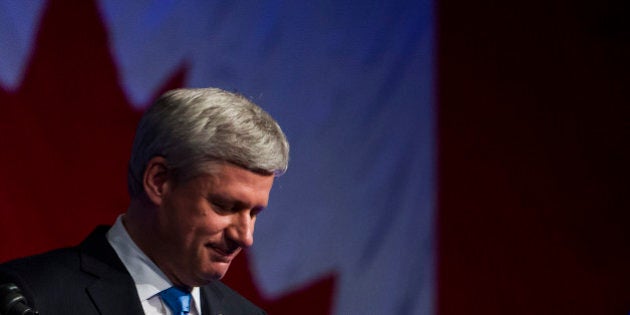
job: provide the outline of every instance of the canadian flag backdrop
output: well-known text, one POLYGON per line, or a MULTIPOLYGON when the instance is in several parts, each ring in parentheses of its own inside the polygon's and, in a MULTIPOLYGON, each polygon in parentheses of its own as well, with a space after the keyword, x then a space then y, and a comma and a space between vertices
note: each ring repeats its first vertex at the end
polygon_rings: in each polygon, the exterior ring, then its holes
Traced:
POLYGON ((2 2, 0 9, 0 60, 2 155, 0 187, 0 205, 3 213, 0 238, 2 260, 78 243, 97 224, 110 224, 127 207, 126 178, 127 161, 137 120, 155 97, 169 88, 213 86, 245 94, 272 114, 284 129, 292 146, 290 171, 276 181, 268 208, 260 218, 256 233, 256 245, 236 262, 225 281, 273 314, 428 313, 433 307, 434 124, 432 97, 432 15, 430 1, 360 2, 299 1, 240 2, 226 1, 51 1, 2 2))
POLYGON ((490 0, 463 2, 453 0, 339 1, 172 1, 51 0, 0 2, 0 261, 79 243, 98 224, 111 224, 127 207, 126 176, 127 162, 137 121, 156 96, 171 88, 213 86, 245 94, 272 114, 284 129, 292 148, 289 171, 275 182, 268 208, 258 220, 255 245, 235 261, 224 281, 272 314, 623 314, 630 312, 630 219, 623 166, 627 163, 629 27, 622 14, 626 7, 611 1, 595 6, 586 2, 534 0, 518 6, 490 0))

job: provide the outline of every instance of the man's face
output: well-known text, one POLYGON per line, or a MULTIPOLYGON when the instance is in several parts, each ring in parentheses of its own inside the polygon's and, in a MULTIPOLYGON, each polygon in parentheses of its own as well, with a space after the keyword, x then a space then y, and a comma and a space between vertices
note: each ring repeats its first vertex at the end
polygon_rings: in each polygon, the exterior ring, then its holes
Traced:
POLYGON ((261 175, 228 163, 215 163, 212 167, 212 175, 200 175, 185 182, 176 184, 171 180, 166 181, 162 203, 159 207, 157 221, 158 241, 154 258, 157 264, 176 285, 199 286, 223 277, 235 256, 244 248, 250 247, 253 243, 253 235, 257 214, 267 206, 269 195, 274 179, 274 175, 261 175))

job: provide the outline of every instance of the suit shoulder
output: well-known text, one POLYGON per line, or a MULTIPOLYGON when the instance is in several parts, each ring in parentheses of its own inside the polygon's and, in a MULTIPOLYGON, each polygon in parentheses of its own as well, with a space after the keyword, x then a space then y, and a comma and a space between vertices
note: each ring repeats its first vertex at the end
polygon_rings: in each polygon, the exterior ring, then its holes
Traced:
POLYGON ((0 283, 12 283, 18 286, 30 302, 36 301, 35 297, 38 296, 52 295, 59 292, 60 285, 68 283, 68 279, 76 278, 77 270, 79 270, 79 255, 75 248, 64 248, 36 255, 13 260, 0 264, 0 283))
POLYGON ((79 263, 79 256, 78 251, 74 248, 63 248, 44 253, 13 260, 0 264, 0 271, 4 272, 24 274, 26 276, 30 275, 40 277, 44 274, 55 274, 59 271, 66 269, 74 269, 79 263))
POLYGON ((5 283, 9 282, 14 283, 24 290, 31 292, 48 291, 54 291, 58 289, 60 283, 66 283, 79 277, 80 263, 80 256, 78 251, 74 248, 63 248, 36 255, 13 260, 0 264, 0 282, 5 283))

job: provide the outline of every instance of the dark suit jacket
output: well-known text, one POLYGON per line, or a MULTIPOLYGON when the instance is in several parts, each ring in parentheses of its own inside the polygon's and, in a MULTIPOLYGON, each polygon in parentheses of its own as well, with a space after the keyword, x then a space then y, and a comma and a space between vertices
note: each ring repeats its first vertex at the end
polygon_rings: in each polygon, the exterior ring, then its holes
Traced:
MULTIPOLYGON (((144 314, 133 280, 113 249, 106 239, 105 235, 109 227, 100 225, 77 247, 60 249, 39 255, 11 261, 0 265, 0 283, 12 282, 20 288, 31 305, 43 315, 93 314, 110 315, 144 314)), ((266 313, 219 281, 215 281, 201 288, 201 306, 203 315, 258 314, 266 313)))

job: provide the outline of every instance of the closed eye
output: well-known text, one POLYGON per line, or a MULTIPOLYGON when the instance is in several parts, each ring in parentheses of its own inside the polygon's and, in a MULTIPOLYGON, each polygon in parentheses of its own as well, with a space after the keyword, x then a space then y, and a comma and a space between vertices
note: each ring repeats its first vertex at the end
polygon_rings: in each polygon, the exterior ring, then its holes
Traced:
POLYGON ((232 212, 232 208, 230 206, 215 202, 211 202, 215 211, 219 213, 227 213, 232 212))
POLYGON ((209 196, 208 199, 214 211, 220 214, 227 214, 233 212, 234 212, 234 203, 219 197, 215 196, 209 196))
POLYGON ((223 197, 215 195, 213 195, 207 198, 214 210, 216 212, 220 214, 227 214, 236 213, 241 211, 245 211, 249 210, 252 218, 257 216, 261 212, 266 208, 263 206, 256 206, 250 209, 251 205, 235 200, 227 199, 223 197))

